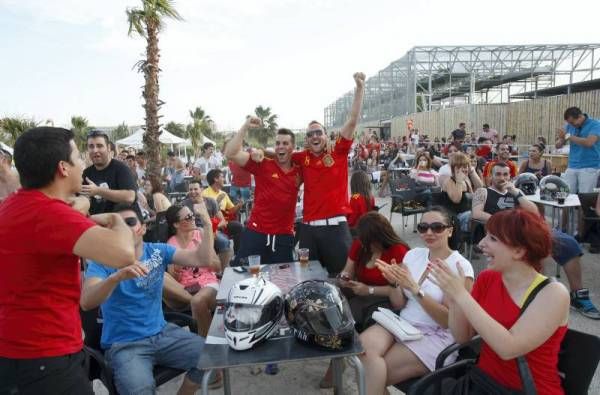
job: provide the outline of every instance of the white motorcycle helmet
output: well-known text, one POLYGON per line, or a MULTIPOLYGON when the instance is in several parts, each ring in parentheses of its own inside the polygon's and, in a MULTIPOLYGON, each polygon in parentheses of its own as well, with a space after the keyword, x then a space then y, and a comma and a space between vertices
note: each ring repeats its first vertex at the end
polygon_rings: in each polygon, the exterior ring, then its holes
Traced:
POLYGON ((540 192, 540 196, 541 200, 555 201, 558 200, 559 195, 557 194, 562 193, 566 197, 569 193, 569 186, 564 180, 557 176, 553 175, 547 175, 540 180, 539 186, 540 192))
POLYGON ((230 290, 224 313, 224 320, 225 336, 230 347, 236 350, 246 350, 251 348, 256 344, 269 338, 270 335, 276 331, 283 313, 284 301, 282 292, 276 285, 260 276, 242 280, 235 284, 230 290))

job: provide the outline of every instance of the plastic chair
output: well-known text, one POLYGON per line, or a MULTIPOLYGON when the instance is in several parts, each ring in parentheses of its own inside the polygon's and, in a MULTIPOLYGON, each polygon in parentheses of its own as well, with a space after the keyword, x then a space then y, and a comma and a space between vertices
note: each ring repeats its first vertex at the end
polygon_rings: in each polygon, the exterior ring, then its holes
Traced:
MULTIPOLYGON (((102 330, 102 319, 99 315, 99 308, 86 311, 80 311, 82 326, 85 335, 84 344, 84 351, 86 354, 86 365, 89 381, 99 379, 108 390, 109 395, 117 395, 118 393, 113 380, 113 372, 112 368, 105 358, 104 353, 100 346, 100 342, 102 330)), ((177 369, 160 366, 155 366, 153 372, 155 382, 157 387, 184 373, 184 370, 177 369)), ((191 316, 179 313, 170 312, 165 314, 166 321, 182 327, 189 327, 191 331, 197 331, 195 322, 191 316)))

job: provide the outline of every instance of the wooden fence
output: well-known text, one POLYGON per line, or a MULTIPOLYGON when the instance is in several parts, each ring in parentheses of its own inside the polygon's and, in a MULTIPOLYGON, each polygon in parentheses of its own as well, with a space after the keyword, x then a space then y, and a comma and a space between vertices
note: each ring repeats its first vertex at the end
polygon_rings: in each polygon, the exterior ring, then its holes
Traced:
POLYGON ((427 112, 422 112, 393 118, 391 124, 392 136, 402 136, 407 134, 407 120, 412 119, 415 127, 422 133, 434 137, 448 137, 452 130, 456 129, 461 121, 467 124, 467 131, 479 133, 483 124, 487 123, 501 135, 509 134, 516 135, 518 144, 528 144, 534 142, 539 135, 544 136, 550 145, 554 143, 556 130, 564 125, 563 114, 568 107, 576 106, 594 118, 600 118, 600 90, 586 92, 501 104, 467 105, 427 112))

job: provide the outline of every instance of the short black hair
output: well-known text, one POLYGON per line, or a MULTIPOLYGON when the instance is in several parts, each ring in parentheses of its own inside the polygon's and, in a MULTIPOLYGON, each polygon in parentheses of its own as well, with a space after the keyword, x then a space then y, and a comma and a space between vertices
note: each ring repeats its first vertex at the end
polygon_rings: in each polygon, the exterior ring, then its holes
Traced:
POLYGON ((62 161, 73 164, 71 161, 72 148, 70 143, 74 138, 73 132, 67 129, 52 127, 36 127, 28 130, 21 135, 16 141, 14 148, 14 155, 15 165, 18 171, 20 178, 20 182, 24 189, 42 188, 51 184, 54 180, 58 164, 62 161))
POLYGON ((109 137, 107 133, 100 130, 94 129, 93 129, 89 131, 86 141, 90 139, 90 138, 103 137, 108 148, 110 141, 109 137))
POLYGON ((577 107, 570 107, 569 109, 568 107, 564 114, 564 119, 565 121, 569 119, 570 118, 578 118, 581 114, 582 116, 582 111, 577 107))
POLYGON ((491 141, 491 139, 487 137, 483 136, 482 136, 478 138, 477 143, 477 144, 481 144, 486 141, 491 141))
POLYGON ((295 145, 295 136, 293 132, 289 129, 285 128, 281 128, 277 130, 277 135, 286 135, 291 136, 291 139, 292 145, 295 145))
POLYGON ((175 152, 171 151, 168 151, 167 154, 168 157, 174 157, 176 156, 175 152))
POLYGON ((136 153, 136 157, 140 157, 145 158, 145 156, 146 156, 144 151, 139 151, 136 153))
POLYGON ((143 215, 139 206, 136 201, 133 204, 129 203, 117 203, 113 208, 113 212, 115 213, 119 213, 125 211, 133 211, 136 215, 139 221, 140 221, 143 225, 144 221, 143 215))
POLYGON ((202 151, 206 151, 208 148, 213 147, 214 147, 214 144, 210 142, 205 142, 207 143, 204 143, 202 147, 202 151))
POLYGON ((9 163, 13 161, 12 160, 13 155, 8 151, 2 148, 0 148, 0 156, 4 156, 5 157, 8 159, 9 163))
POLYGON ((220 169, 212 169, 207 173, 206 178, 207 182, 209 185, 213 185, 213 184, 218 177, 223 173, 220 169))
POLYGON ((466 123, 465 122, 461 122, 460 124, 459 122, 459 127, 464 126, 466 126, 466 123))
POLYGON ((484 125, 483 123, 483 128, 485 129, 489 129, 490 125, 489 127, 489 124, 485 123, 484 125))
POLYGON ((126 156, 126 160, 135 160, 135 156, 130 154, 126 156))

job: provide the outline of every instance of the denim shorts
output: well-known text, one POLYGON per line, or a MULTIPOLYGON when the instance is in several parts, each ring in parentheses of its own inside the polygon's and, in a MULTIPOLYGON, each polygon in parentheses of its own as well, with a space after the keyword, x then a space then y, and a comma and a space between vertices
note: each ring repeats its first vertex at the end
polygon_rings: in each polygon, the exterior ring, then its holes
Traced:
POLYGON ((104 354, 113 368, 115 386, 121 395, 133 394, 142 395, 155 393, 155 383, 153 373, 153 366, 158 365, 185 370, 189 379, 197 384, 201 384, 203 372, 196 368, 200 356, 204 345, 204 339, 196 334, 168 322, 160 333, 137 341, 113 344, 104 354))
POLYGON ((215 235, 214 243, 214 247, 217 254, 221 254, 220 253, 231 249, 230 246, 229 238, 223 232, 219 231, 217 231, 215 235))
POLYGON ((235 202, 240 198, 240 196, 243 201, 248 201, 250 198, 250 187, 240 187, 231 185, 229 193, 230 197, 233 202, 235 202))
POLYGON ((553 248, 552 249, 552 257, 561 267, 574 258, 583 255, 583 251, 575 238, 563 232, 557 230, 553 230, 552 235, 553 248))

